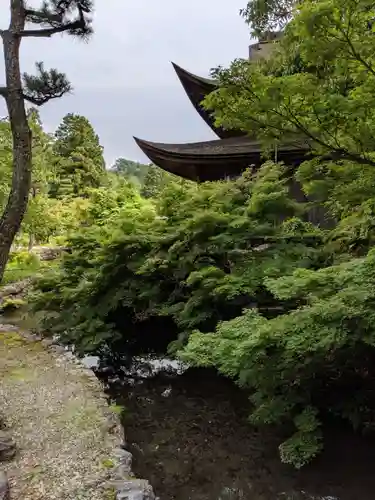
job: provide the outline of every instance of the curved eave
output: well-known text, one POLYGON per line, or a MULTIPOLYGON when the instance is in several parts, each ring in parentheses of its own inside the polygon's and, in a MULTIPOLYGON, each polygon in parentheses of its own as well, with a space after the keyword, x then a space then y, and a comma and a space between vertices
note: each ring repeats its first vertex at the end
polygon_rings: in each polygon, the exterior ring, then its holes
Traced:
POLYGON ((225 130, 214 125, 214 120, 210 113, 205 110, 201 104, 205 97, 218 88, 217 83, 212 79, 204 78, 189 72, 172 62, 175 71, 185 91, 194 107, 203 119, 215 133, 219 138, 223 139, 231 137, 239 137, 245 135, 242 131, 232 130, 225 130))
MULTIPOLYGON (((260 144, 249 138, 233 138, 199 143, 181 144, 165 144, 146 141, 135 137, 135 141, 152 163, 173 174, 193 181, 210 181, 239 176, 249 166, 259 167, 265 161, 260 144)), ((291 145, 278 149, 278 160, 290 165, 296 165, 303 160, 307 151, 295 145, 291 145)))

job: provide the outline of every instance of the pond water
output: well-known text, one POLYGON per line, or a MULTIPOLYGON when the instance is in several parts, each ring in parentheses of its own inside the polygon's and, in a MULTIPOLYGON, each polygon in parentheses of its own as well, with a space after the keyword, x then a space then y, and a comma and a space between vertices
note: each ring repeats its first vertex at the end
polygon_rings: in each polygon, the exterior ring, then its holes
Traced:
POLYGON ((145 363, 132 371, 124 368, 113 370, 106 368, 97 372, 107 385, 109 394, 117 403, 125 406, 123 421, 128 447, 134 456, 134 471, 137 476, 148 479, 162 500, 373 500, 375 496, 375 440, 356 436, 347 428, 336 423, 325 427, 326 444, 324 453, 309 466, 299 472, 281 463, 276 450, 282 436, 270 428, 259 430, 250 425, 247 418, 250 411, 248 398, 229 381, 212 372, 174 366, 172 370, 160 371, 166 363, 155 361, 151 364, 145 363))

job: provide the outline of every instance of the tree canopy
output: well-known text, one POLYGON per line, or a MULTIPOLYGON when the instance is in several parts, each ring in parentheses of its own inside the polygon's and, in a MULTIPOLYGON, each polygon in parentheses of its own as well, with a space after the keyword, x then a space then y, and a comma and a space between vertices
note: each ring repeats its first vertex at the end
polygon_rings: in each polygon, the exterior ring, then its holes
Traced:
POLYGON ((250 0, 245 8, 241 10, 241 14, 244 18, 247 24, 251 27, 252 36, 263 38, 269 32, 278 31, 284 28, 292 17, 294 8, 301 2, 298 0, 250 0))

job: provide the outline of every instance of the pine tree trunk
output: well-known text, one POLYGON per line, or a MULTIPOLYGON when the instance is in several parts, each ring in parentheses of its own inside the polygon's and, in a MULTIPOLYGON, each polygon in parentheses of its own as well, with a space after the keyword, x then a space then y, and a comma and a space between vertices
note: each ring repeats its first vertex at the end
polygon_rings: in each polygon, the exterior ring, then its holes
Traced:
POLYGON ((11 20, 9 29, 1 32, 1 36, 3 40, 7 92, 6 101, 12 133, 13 143, 13 172, 11 190, 5 210, 0 220, 0 284, 2 279, 12 243, 19 229, 27 207, 31 178, 32 161, 31 152, 31 132, 28 124, 22 92, 22 83, 20 70, 19 51, 21 38, 17 34, 24 30, 25 18, 23 0, 11 0, 11 20))

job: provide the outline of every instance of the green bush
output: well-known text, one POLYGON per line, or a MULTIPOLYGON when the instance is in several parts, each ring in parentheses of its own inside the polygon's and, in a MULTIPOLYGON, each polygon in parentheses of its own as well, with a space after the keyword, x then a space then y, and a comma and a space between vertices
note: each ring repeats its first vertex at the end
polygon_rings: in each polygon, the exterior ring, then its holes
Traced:
POLYGON ((35 275, 40 268, 42 263, 37 255, 30 252, 24 251, 16 251, 11 253, 7 264, 2 283, 2 285, 9 283, 16 282, 35 275))
POLYGON ((107 225, 87 228, 69 239, 71 254, 64 259, 62 268, 56 275, 40 280, 38 286, 40 292, 34 301, 36 310, 45 310, 46 329, 57 333, 83 351, 99 348, 109 342, 120 339, 133 351, 157 350, 164 352, 170 342, 176 340, 179 334, 197 328, 209 331, 220 321, 238 316, 246 305, 255 303, 267 314, 271 315, 279 308, 290 308, 288 301, 274 299, 263 283, 266 277, 277 277, 291 272, 297 267, 314 267, 321 258, 321 232, 299 218, 304 208, 290 199, 282 167, 267 163, 255 177, 250 171, 235 182, 208 183, 199 187, 169 184, 158 202, 158 206, 153 208, 148 201, 130 200, 116 219, 107 225), (171 200, 175 203, 175 210, 170 214, 171 200), (148 333, 154 328, 155 335, 148 333))
POLYGON ((5 298, 0 304, 0 313, 4 314, 5 313, 13 311, 21 308, 26 305, 26 301, 22 299, 16 298, 5 298))
POLYGON ((282 460, 300 467, 310 460, 322 447, 320 430, 319 411, 329 412, 349 420, 354 427, 365 426, 372 428, 375 424, 373 416, 375 409, 372 392, 375 374, 375 249, 366 257, 316 271, 303 269, 297 270, 290 276, 266 280, 266 286, 275 297, 282 300, 293 299, 300 305, 290 312, 271 319, 262 316, 254 309, 245 310, 243 315, 230 321, 220 323, 214 333, 206 334, 196 331, 189 339, 188 344, 180 353, 183 360, 198 366, 213 366, 226 375, 236 380, 241 386, 251 390, 254 407, 252 422, 259 424, 294 422, 297 432, 279 447, 282 460))

